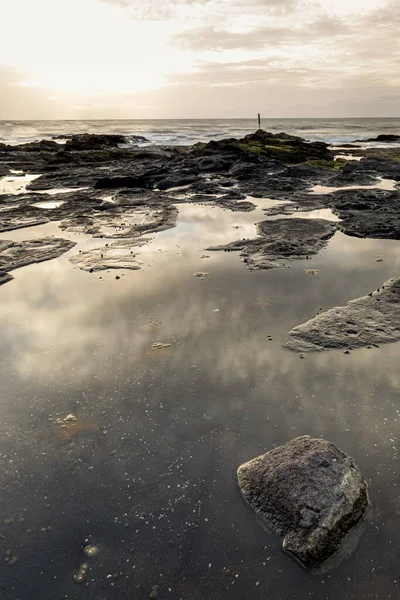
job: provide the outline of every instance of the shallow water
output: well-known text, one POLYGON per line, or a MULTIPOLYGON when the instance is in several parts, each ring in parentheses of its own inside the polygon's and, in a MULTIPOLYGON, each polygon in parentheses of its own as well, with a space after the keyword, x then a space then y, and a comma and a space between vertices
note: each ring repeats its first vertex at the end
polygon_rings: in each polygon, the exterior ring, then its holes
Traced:
POLYGON ((376 183, 371 185, 352 185, 339 187, 335 187, 319 185, 313 186, 313 187, 310 193, 315 194, 329 194, 337 191, 341 191, 359 189, 381 189, 389 191, 395 191, 397 188, 397 181, 390 179, 378 179, 376 183))
POLYGON ((64 202, 62 201, 43 201, 45 202, 40 202, 32 204, 32 206, 43 209, 53 209, 58 208, 64 204, 64 202))
POLYGON ((249 272, 236 253, 206 252, 205 247, 255 235, 255 221, 260 220, 266 200, 253 213, 236 213, 211 206, 181 205, 178 227, 156 234, 149 245, 136 250, 144 265, 141 271, 93 273, 78 270, 68 260, 68 255, 108 242, 59 231, 55 223, 1 234, 1 239, 24 239, 55 234, 82 242, 60 258, 14 271, 15 280, 0 287, 1 369, 3 392, 0 402, 1 549, 18 558, 15 564, 0 563, 2 598, 13 600, 55 598, 126 600, 149 597, 152 585, 160 585, 159 598, 212 599, 389 599, 398 597, 399 500, 398 457, 400 406, 399 344, 394 344, 371 350, 362 349, 345 356, 341 351, 307 355, 304 360, 281 347, 289 330, 317 313, 367 293, 400 271, 400 242, 357 239, 337 232, 325 250, 311 260, 293 261, 291 269, 249 272), (322 577, 310 576, 280 550, 280 541, 261 529, 240 499, 235 477, 237 467, 243 462, 302 433, 326 437, 355 458, 369 482, 375 515, 353 557, 335 571, 322 577), (89 560, 91 567, 84 585, 75 584, 74 577, 84 559, 82 547, 86 539, 99 546, 99 558, 89 560), (55 422, 71 413, 78 419, 67 429, 55 422), (192 275, 199 271, 210 273, 202 280, 192 275), (154 342, 170 346, 152 349, 154 342), (315 269, 316 276, 307 275, 306 269, 315 269))

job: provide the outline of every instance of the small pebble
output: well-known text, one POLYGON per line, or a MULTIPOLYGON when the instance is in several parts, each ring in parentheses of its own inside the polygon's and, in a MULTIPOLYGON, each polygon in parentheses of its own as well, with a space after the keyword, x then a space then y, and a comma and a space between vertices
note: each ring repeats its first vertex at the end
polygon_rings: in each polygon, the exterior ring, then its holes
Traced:
POLYGON ((85 555, 91 558, 95 557, 99 555, 99 549, 97 546, 93 545, 88 545, 84 547, 83 551, 85 555))

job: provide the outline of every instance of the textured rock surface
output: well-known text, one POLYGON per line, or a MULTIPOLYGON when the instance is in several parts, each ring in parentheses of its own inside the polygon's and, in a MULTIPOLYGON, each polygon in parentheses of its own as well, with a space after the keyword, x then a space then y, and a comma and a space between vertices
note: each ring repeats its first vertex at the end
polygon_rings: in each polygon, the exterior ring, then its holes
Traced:
POLYGON ((36 239, 18 242, 6 241, 0 241, 0 271, 7 272, 27 265, 52 259, 57 257, 66 252, 75 246, 75 242, 61 238, 49 237, 36 239))
POLYGON ((292 329, 289 333, 289 339, 284 346, 297 351, 315 351, 336 348, 353 348, 398 341, 400 337, 400 276, 388 281, 380 288, 369 295, 350 301, 346 306, 334 308, 292 329))
POLYGON ((2 271, 0 271, 0 285, 4 284, 13 279, 13 276, 6 272, 2 271))
POLYGON ((122 269, 139 270, 141 264, 137 259, 132 249, 133 246, 138 246, 146 244, 148 240, 128 240, 119 241, 108 246, 94 249, 76 254, 70 257, 70 262, 82 269, 86 271, 97 271, 111 269, 122 269))
POLYGON ((284 537, 283 548, 309 570, 316 572, 326 572, 343 560, 353 551, 358 539, 355 532, 361 535, 363 522, 369 505, 367 484, 354 460, 328 441, 307 436, 302 436, 242 465, 238 470, 239 487, 246 502, 255 511, 257 519, 269 530, 284 537))
POLYGON ((280 219, 260 222, 257 226, 260 237, 250 240, 239 240, 226 245, 208 248, 210 250, 240 251, 240 255, 250 269, 272 269, 287 266, 288 260, 302 258, 315 254, 323 248, 336 231, 335 225, 328 221, 320 219, 280 219))

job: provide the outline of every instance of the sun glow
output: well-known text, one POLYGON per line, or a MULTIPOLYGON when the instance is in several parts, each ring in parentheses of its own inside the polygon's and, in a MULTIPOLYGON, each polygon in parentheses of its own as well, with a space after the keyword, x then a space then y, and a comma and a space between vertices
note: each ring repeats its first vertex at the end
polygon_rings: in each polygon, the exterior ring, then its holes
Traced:
POLYGON ((170 46, 169 37, 175 33, 175 25, 171 23, 130 19, 123 7, 94 0, 70 0, 66 2, 59 0, 5 0, 0 5, 0 22, 15 23, 21 44, 15 44, 15 30, 11 27, 3 30, 0 39, 0 64, 17 69, 26 75, 18 84, 23 86, 42 87, 55 91, 66 91, 88 93, 105 93, 112 92, 135 93, 163 87, 168 74, 190 70, 190 63, 184 53, 170 46))

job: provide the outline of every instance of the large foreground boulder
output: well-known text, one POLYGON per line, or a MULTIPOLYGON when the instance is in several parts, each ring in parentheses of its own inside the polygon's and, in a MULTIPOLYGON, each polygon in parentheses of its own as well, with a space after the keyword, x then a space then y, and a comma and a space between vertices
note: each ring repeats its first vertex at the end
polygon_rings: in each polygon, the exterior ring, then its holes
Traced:
POLYGON ((289 338, 284 347, 297 351, 318 351, 339 348, 353 348, 373 346, 383 343, 395 342, 400 340, 400 277, 395 277, 385 283, 377 290, 363 297, 351 301, 345 306, 333 308, 304 323, 293 328, 289 333, 289 338))
POLYGON ((301 436, 267 453, 244 464, 238 470, 238 483, 244 499, 255 512, 259 522, 269 530, 284 537, 283 548, 311 572, 326 572, 347 558, 355 548, 362 533, 369 502, 367 485, 358 467, 352 458, 341 451, 333 444, 327 441, 306 436, 301 436))

